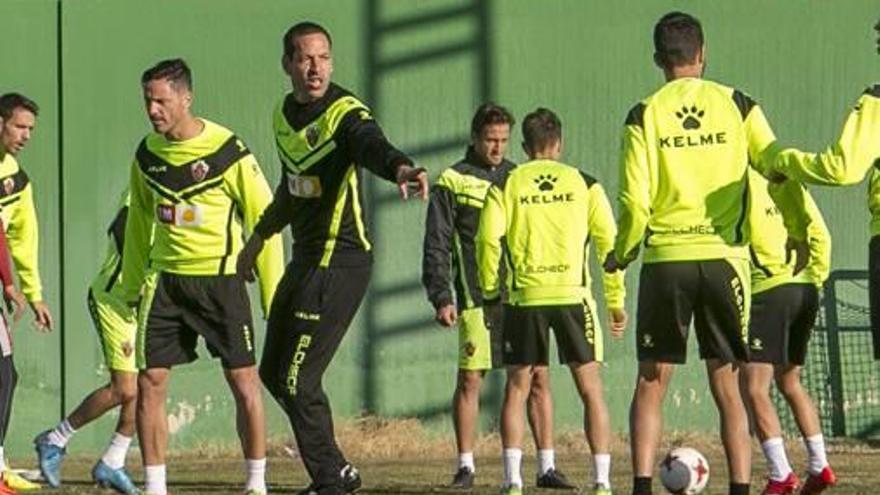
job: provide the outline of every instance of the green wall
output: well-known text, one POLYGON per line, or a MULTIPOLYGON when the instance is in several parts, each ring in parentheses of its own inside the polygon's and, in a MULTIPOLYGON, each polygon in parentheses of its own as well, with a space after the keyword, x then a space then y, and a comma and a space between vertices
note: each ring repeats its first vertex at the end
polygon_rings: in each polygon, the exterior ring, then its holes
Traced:
MULTIPOLYGON (((565 160, 595 174, 614 195, 620 128, 628 108, 662 84, 662 75, 651 63, 651 29, 658 16, 672 9, 686 9, 701 18, 707 35, 708 77, 741 88, 761 103, 781 140, 814 149, 833 138, 847 110, 874 75, 877 61, 871 27, 877 16, 877 1, 737 1, 674 2, 549 0, 449 1, 151 0, 0 0, 5 38, 17 40, 0 69, 0 91, 17 89, 34 97, 43 107, 37 133, 20 160, 34 179, 41 222, 42 271, 48 299, 58 315, 64 307, 63 329, 47 338, 19 324, 16 359, 23 378, 8 449, 13 456, 26 450, 33 434, 57 421, 62 404, 67 410, 107 378, 85 306, 86 286, 97 268, 117 195, 126 182, 133 151, 149 127, 142 108, 139 73, 159 59, 182 56, 194 70, 197 113, 234 129, 251 146, 273 183, 278 175, 269 122, 271 107, 289 86, 280 68, 280 36, 289 25, 304 18, 324 23, 334 34, 335 80, 369 100, 390 138, 435 175, 463 154, 471 111, 487 97, 509 106, 519 117, 540 105, 557 110, 564 122, 565 160), (65 349, 63 390, 58 355, 65 349)), ((450 429, 447 412, 455 377, 456 335, 431 324, 432 311, 419 284, 424 204, 396 202, 391 185, 370 179, 371 230, 376 242, 376 261, 370 294, 325 381, 338 416, 351 417, 367 409, 381 415, 416 415, 444 430, 450 429)), ((217 362, 205 359, 174 372, 168 408, 175 424, 172 446, 234 441, 233 410, 217 362)), ((863 268, 868 235, 863 187, 815 193, 834 235, 834 268, 863 268)), ((667 428, 713 430, 717 421, 699 361, 680 370, 667 403, 667 428)), ((627 339, 610 343, 605 379, 614 418, 625 418, 635 371, 632 324, 627 339)), ((582 413, 566 370, 556 367, 553 374, 557 425, 576 429, 582 413)), ((105 443, 113 417, 83 431, 71 449, 96 450, 105 443)), ((488 380, 484 425, 495 425, 502 375, 494 372, 488 380)), ((289 432, 276 406, 269 405, 272 435, 283 436, 289 432)), ((629 273, 630 313, 634 316, 637 269, 629 273)), ((516 131, 511 156, 523 159, 516 131)), ((626 429, 623 419, 613 422, 616 430, 626 429)))

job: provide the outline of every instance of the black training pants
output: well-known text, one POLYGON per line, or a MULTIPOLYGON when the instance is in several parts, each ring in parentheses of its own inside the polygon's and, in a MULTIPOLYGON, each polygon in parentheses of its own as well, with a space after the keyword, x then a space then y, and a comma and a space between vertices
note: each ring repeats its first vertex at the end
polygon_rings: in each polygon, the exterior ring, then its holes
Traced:
POLYGON ((870 242, 869 249, 869 296, 870 318, 871 327, 872 331, 874 355, 875 359, 880 360, 880 236, 873 236, 870 242))
POLYGON ((351 267, 323 268, 292 263, 287 269, 276 291, 270 312, 266 339, 260 366, 260 374, 262 381, 289 417, 303 462, 316 487, 338 486, 341 481, 340 472, 346 461, 335 440, 330 405, 322 387, 322 377, 339 346, 365 294, 371 271, 370 265, 351 267))

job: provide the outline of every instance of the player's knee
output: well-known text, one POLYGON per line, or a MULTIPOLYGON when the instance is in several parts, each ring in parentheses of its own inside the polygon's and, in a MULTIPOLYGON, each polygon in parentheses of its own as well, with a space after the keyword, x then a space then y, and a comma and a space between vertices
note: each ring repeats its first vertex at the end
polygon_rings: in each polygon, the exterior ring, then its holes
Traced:
POLYGON ((460 371, 457 383, 457 387, 459 394, 470 397, 473 396, 478 396, 482 383, 482 374, 478 371, 460 371))
POLYGON ((136 400, 138 396, 137 381, 126 381, 124 382, 111 383, 111 392, 116 402, 122 404, 129 403, 136 400))
POLYGON ((781 394, 787 398, 794 397, 800 395, 803 389, 799 377, 783 375, 777 381, 777 386, 781 394))

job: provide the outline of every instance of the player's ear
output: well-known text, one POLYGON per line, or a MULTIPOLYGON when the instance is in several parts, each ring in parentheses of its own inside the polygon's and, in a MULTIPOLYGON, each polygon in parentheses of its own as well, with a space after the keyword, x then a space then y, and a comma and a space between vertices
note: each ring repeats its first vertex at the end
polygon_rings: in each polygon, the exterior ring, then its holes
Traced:
POLYGON ((282 70, 287 74, 290 75, 290 61, 286 54, 282 54, 281 61, 282 70))
POLYGON ((656 66, 661 69, 664 70, 666 69, 666 65, 664 61, 663 57, 660 53, 656 52, 653 55, 653 59, 656 66))

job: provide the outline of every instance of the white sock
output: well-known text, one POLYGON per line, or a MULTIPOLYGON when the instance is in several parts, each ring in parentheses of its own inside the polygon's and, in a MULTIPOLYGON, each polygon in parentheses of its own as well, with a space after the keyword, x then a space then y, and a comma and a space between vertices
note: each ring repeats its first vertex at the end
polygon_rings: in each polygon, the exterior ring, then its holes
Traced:
POLYGON ((475 467, 474 456, 473 452, 459 453, 458 464, 458 468, 469 468, 470 472, 475 473, 475 467))
POLYGON ((610 480, 611 454, 597 454, 593 456, 595 483, 597 487, 607 489, 611 488, 610 480))
POLYGON ((780 437, 773 437, 761 443, 761 447, 767 461, 770 472, 770 480, 783 481, 791 474, 792 470, 786 454, 783 439, 780 437))
POLYGON ((0 446, 0 471, 5 471, 7 467, 6 465, 5 458, 5 452, 4 447, 0 446))
POLYGON ((48 442, 61 448, 65 448, 68 443, 77 430, 73 428, 66 418, 61 422, 52 430, 48 433, 48 442))
POLYGON ((112 469, 119 469, 124 467, 127 453, 128 450, 132 441, 132 437, 125 436, 117 432, 115 432, 108 447, 103 455, 101 460, 112 469))
POLYGON ((266 458, 260 459, 246 459, 247 478, 246 491, 254 490, 265 493, 267 492, 265 480, 266 464, 266 458))
POLYGON ((504 486, 509 487, 517 487, 522 488, 523 484, 521 473, 522 450, 517 448, 503 448, 504 474, 504 486))
POLYGON ((550 470, 555 468, 555 453, 554 449, 539 449, 537 453, 539 462, 539 470, 538 475, 540 476, 546 473, 550 470))
POLYGON ((804 438, 804 442, 808 453, 808 471, 813 474, 820 474, 824 468, 828 465, 826 454, 824 439, 823 435, 821 433, 816 435, 804 438))
POLYGON ((151 495, 167 495, 166 478, 166 466, 164 465, 149 465, 145 466, 145 492, 151 495))

